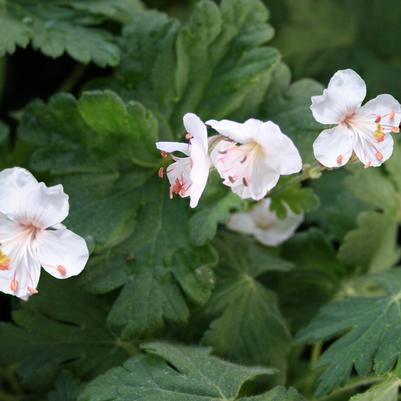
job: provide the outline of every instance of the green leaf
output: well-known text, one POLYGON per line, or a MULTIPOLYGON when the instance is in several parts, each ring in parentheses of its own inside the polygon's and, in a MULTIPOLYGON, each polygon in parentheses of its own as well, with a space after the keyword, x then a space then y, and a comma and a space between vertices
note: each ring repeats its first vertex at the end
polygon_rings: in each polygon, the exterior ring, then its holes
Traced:
POLYGON ((311 96, 321 94, 323 90, 322 86, 318 82, 308 79, 303 79, 290 84, 291 76, 289 69, 285 64, 282 63, 275 69, 272 80, 272 84, 269 88, 260 110, 260 114, 262 118, 271 120, 280 125, 281 129, 293 140, 301 155, 304 163, 312 163, 315 161, 312 150, 312 145, 317 136, 322 130, 322 126, 315 121, 309 109, 311 96))
POLYGON ((230 212, 238 209, 245 203, 236 194, 229 192, 222 197, 218 197, 207 202, 204 198, 199 208, 190 219, 190 233, 192 242, 197 245, 202 245, 215 237, 219 223, 223 224, 227 222, 230 216, 230 212))
POLYGON ((71 372, 67 371, 63 371, 56 379, 54 383, 55 390, 49 392, 48 397, 47 396, 48 401, 76 401, 79 393, 80 381, 73 376, 71 372))
POLYGON ((158 136, 158 126, 157 121, 152 113, 147 110, 139 103, 132 101, 126 104, 114 93, 110 91, 98 92, 87 92, 83 94, 79 101, 78 106, 79 111, 85 121, 92 127, 95 132, 106 137, 112 137, 118 142, 122 143, 122 147, 126 149, 132 161, 140 165, 153 167, 159 164, 155 158, 157 154, 155 146, 158 136))
POLYGON ((339 258, 344 264, 361 267, 364 271, 375 272, 380 272, 388 269, 393 266, 400 258, 400 249, 398 245, 398 219, 395 213, 390 210, 383 213, 374 211, 365 212, 361 212, 358 217, 357 222, 358 227, 354 230, 350 231, 345 237, 339 251, 339 258))
POLYGON ((122 60, 117 79, 95 82, 91 87, 111 87, 125 98, 140 101, 154 112, 158 118, 163 138, 177 138, 183 136, 182 115, 188 111, 197 112, 203 119, 230 117, 240 119, 246 118, 255 113, 262 102, 273 72, 279 60, 279 52, 264 45, 273 36, 273 28, 267 23, 268 13, 260 0, 225 0, 218 7, 213 1, 203 0, 197 3, 186 25, 182 25, 160 13, 152 12, 139 13, 124 29, 120 44, 122 48, 122 60))
POLYGON ((270 209, 276 213, 279 218, 284 219, 287 214, 286 204, 295 214, 300 214, 304 212, 309 212, 318 208, 320 203, 319 199, 311 188, 302 187, 301 181, 291 178, 285 177, 280 180, 278 185, 273 189, 269 195, 271 199, 271 204, 270 209))
POLYGON ((354 366, 358 375, 365 375, 372 371, 381 375, 391 370, 400 356, 401 350, 401 317, 399 312, 401 296, 401 269, 397 269, 371 278, 381 285, 386 295, 379 297, 352 298, 332 303, 324 307, 316 318, 304 329, 298 334, 298 341, 311 343, 322 340, 330 340, 338 336, 324 352, 318 362, 318 367, 324 367, 325 369, 318 382, 317 395, 327 394, 337 386, 345 384, 354 366))
POLYGON ((182 346, 159 343, 150 343, 143 346, 147 354, 128 361, 121 367, 113 369, 98 378, 88 385, 79 398, 80 401, 133 401, 137 400, 150 401, 207 401, 211 400, 272 401, 299 401, 304 399, 291 389, 287 391, 283 388, 276 388, 265 394, 254 397, 244 398, 239 396, 240 390, 244 383, 258 376, 272 373, 271 369, 261 368, 250 368, 232 364, 210 355, 210 348, 203 348, 182 346))
POLYGON ((98 18, 89 14, 85 9, 70 8, 66 2, 57 2, 40 4, 32 0, 7 0, 4 7, 0 12, 0 57, 7 53, 13 53, 17 46, 26 47, 30 41, 34 48, 38 49, 46 55, 55 58, 65 53, 80 62, 86 64, 92 61, 100 66, 114 66, 118 64, 120 59, 120 51, 114 42, 114 38, 108 31, 94 27, 100 23, 98 18))
POLYGON ((307 231, 298 233, 283 245, 281 255, 284 259, 293 262, 294 268, 287 272, 270 274, 267 281, 278 294, 283 311, 291 327, 297 330, 306 325, 317 313, 322 306, 335 297, 342 287, 342 281, 346 276, 347 270, 337 259, 336 252, 324 233, 316 228, 312 228, 307 231))
POLYGON ((0 328, 0 339, 3 345, 0 350, 0 363, 4 365, 19 362, 19 367, 18 371, 26 385, 36 388, 50 384, 53 380, 55 375, 63 368, 74 368, 82 378, 92 378, 111 367, 121 363, 127 358, 128 354, 121 346, 119 341, 105 325, 107 313, 104 302, 84 293, 76 285, 76 280, 57 281, 52 278, 42 277, 39 287, 39 294, 23 304, 21 308, 13 312, 13 323, 1 323, 0 328))
POLYGON ((368 205, 355 197, 351 190, 353 189, 345 185, 349 172, 345 169, 335 169, 331 171, 325 171, 320 179, 313 180, 310 185, 320 200, 320 205, 318 209, 307 214, 306 221, 316 224, 324 230, 329 237, 338 240, 342 240, 346 233, 355 228, 357 217, 361 210, 369 209, 368 205))
POLYGON ((204 336, 204 343, 212 345, 216 352, 243 364, 258 364, 272 366, 279 369, 281 382, 285 376, 287 363, 286 359, 290 343, 290 336, 285 322, 278 307, 277 301, 274 293, 265 287, 259 280, 260 276, 265 272, 274 270, 285 271, 292 266, 275 256, 266 249, 248 238, 227 234, 217 243, 221 260, 217 272, 218 276, 217 287, 208 305, 208 314, 214 318, 204 336))
POLYGON ((373 386, 368 390, 362 394, 358 394, 352 397, 351 397, 350 401, 398 401, 398 391, 401 381, 399 378, 391 377, 378 384, 373 386))

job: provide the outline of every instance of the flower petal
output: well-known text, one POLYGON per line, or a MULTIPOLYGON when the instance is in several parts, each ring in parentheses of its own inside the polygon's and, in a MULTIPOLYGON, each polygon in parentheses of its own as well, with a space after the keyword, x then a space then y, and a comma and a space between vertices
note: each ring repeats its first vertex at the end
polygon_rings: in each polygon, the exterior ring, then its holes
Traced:
POLYGON ((244 199, 253 198, 251 199, 258 200, 264 197, 270 189, 271 189, 277 184, 280 174, 269 165, 266 164, 264 156, 260 154, 257 148, 254 144, 236 145, 231 142, 225 141, 220 141, 212 151, 211 158, 220 176, 224 179, 223 183, 232 188, 232 191, 244 199))
POLYGON ((26 191, 28 187, 34 186, 38 184, 38 182, 30 172, 25 169, 17 167, 6 169, 0 172, 0 212, 7 214, 17 210, 20 198, 20 194, 24 191, 26 191))
POLYGON ((390 158, 392 154, 394 142, 391 134, 385 133, 382 141, 380 142, 375 141, 373 137, 365 136, 364 137, 360 136, 357 137, 354 146, 354 151, 360 161, 367 167, 378 167, 390 158))
POLYGON ((190 207, 195 209, 203 192, 206 186, 209 174, 211 162, 206 147, 206 153, 203 147, 195 141, 191 147, 191 155, 192 167, 190 171, 190 179, 192 183, 190 190, 190 207))
POLYGON ((380 124, 389 126, 394 127, 399 127, 401 120, 401 106, 399 102, 392 96, 388 94, 382 94, 371 100, 366 103, 358 112, 358 114, 365 116, 374 120, 378 116, 380 116, 380 124))
POLYGON ((254 234, 256 239, 265 245, 272 246, 277 246, 291 238, 304 219, 304 213, 298 214, 293 213, 291 209, 286 205, 287 214, 285 218, 283 219, 278 218, 276 214, 270 210, 271 199, 267 199, 260 202, 255 208, 254 213, 255 217, 260 219, 262 218, 270 222, 270 226, 265 229, 258 227, 254 234))
POLYGON ((298 151, 291 139, 281 131, 280 127, 272 122, 268 121, 260 125, 260 129, 251 137, 264 148, 266 163, 278 172, 283 175, 293 174, 299 172, 302 168, 302 160, 298 151))
POLYGON ((336 127, 322 131, 313 144, 314 155, 317 160, 323 165, 330 168, 339 167, 345 165, 349 160, 352 154, 354 139, 353 132, 341 125, 336 127))
POLYGON ((1 252, 9 258, 8 269, 0 269, 0 291, 25 299, 36 289, 40 275, 40 265, 33 255, 35 248, 34 244, 29 242, 30 238, 26 238, 23 234, 23 227, 16 222, 10 219, 4 214, 0 213, 0 234, 1 252))
POLYGON ((366 85, 362 78, 354 71, 350 69, 337 71, 331 79, 329 83, 328 88, 324 90, 322 95, 311 97, 312 102, 311 109, 315 120, 323 124, 338 124, 348 115, 353 113, 361 104, 366 95, 366 85))
POLYGON ((214 129, 222 135, 227 137, 232 140, 241 144, 246 143, 250 140, 252 133, 259 130, 259 128, 262 123, 261 121, 254 119, 249 119, 243 124, 228 120, 223 120, 219 121, 215 120, 209 120, 206 124, 210 125, 214 129))
POLYGON ((192 145, 196 143, 203 148, 204 152, 207 152, 208 146, 208 141, 207 130, 206 126, 200 118, 196 115, 192 113, 188 113, 183 116, 183 121, 186 131, 192 136, 191 143, 192 145))
POLYGON ((157 141, 156 146, 158 150, 163 151, 167 153, 180 152, 186 154, 184 155, 189 155, 189 151, 190 145, 186 143, 172 142, 158 142, 157 141))
POLYGON ((241 233, 248 234, 253 234, 256 229, 256 225, 251 213, 247 211, 248 212, 238 212, 231 214, 227 226, 230 230, 241 233))
POLYGON ((77 275, 84 269, 89 257, 89 252, 85 240, 81 237, 67 229, 61 229, 57 230, 46 230, 40 233, 37 238, 37 254, 39 262, 48 273, 57 278, 62 279, 77 275))

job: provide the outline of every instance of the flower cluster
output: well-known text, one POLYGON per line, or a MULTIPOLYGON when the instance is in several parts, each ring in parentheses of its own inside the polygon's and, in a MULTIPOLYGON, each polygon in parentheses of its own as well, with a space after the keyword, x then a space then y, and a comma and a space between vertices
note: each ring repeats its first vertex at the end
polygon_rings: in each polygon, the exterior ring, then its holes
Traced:
MULTIPOLYGON (((290 138, 281 131, 280 127, 271 121, 264 122, 254 119, 250 119, 243 123, 226 120, 210 120, 203 124, 198 116, 190 113, 183 117, 189 143, 159 142, 155 144, 165 158, 169 153, 174 161, 167 169, 167 174, 170 184, 170 196, 177 194, 182 197, 190 197, 190 207, 196 207, 207 183, 210 167, 215 168, 227 187, 244 199, 262 200, 277 183, 281 175, 288 175, 300 172, 302 168, 302 161, 299 152, 290 138), (218 133, 208 138, 207 126, 218 133), (177 153, 186 155, 180 158, 177 153)), ((401 107, 398 101, 389 94, 380 95, 361 106, 366 94, 366 86, 363 80, 355 71, 349 69, 336 72, 321 96, 312 97, 311 112, 318 123, 332 125, 327 129, 323 130, 313 144, 313 149, 316 160, 325 168, 341 167, 347 163, 353 155, 363 163, 366 168, 379 166, 391 156, 393 149, 393 139, 391 134, 400 132, 401 107)), ((288 238, 302 221, 302 215, 294 215, 288 207, 287 216, 282 222, 270 209, 270 200, 260 201, 251 211, 233 214, 228 225, 233 230, 254 235, 258 240, 267 245, 276 245, 288 238)), ((164 172, 163 167, 158 174, 163 177, 164 172)))
MULTIPOLYGON (((259 201, 246 211, 232 214, 227 226, 232 230, 252 235, 265 245, 276 246, 289 238, 303 221, 303 214, 294 214, 288 206, 285 219, 280 219, 270 208, 271 200, 265 197, 278 183, 280 176, 298 173, 302 170, 301 156, 291 139, 273 122, 250 119, 243 123, 226 120, 210 120, 205 123, 195 114, 189 113, 183 117, 187 142, 157 142, 156 146, 166 158, 169 154, 174 162, 167 167, 166 172, 170 185, 170 197, 176 194, 182 197, 190 197, 190 207, 196 207, 205 189, 211 167, 216 170, 225 185, 242 198, 259 201), (208 126, 216 132, 208 138, 208 126)), ((50 187, 38 182, 29 172, 21 168, 12 168, 0 172, 0 287, 0 291, 26 299, 37 292, 37 286, 42 266, 49 274, 61 279, 80 274, 90 256, 85 240, 66 228, 61 222, 68 216, 69 208, 68 198, 61 185, 50 187)), ((315 158, 324 167, 331 168, 343 166, 355 155, 366 167, 378 167, 391 156, 393 149, 392 133, 398 133, 401 119, 401 107, 397 100, 388 94, 380 95, 361 106, 366 94, 366 85, 360 76, 352 70, 341 70, 334 75, 322 95, 312 97, 311 111, 316 121, 332 126, 320 133, 313 146, 315 158)), ((159 169, 159 176, 164 177, 164 166, 159 169)))

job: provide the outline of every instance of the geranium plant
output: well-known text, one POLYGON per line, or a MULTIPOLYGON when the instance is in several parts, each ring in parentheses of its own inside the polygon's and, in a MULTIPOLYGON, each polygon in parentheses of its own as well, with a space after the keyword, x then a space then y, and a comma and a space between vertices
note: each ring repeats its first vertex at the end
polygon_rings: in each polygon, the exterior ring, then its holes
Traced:
MULTIPOLYGON (((0 122, 0 285, 1 296, 0 353, 0 399, 6 401, 376 401, 398 401, 401 375, 401 276, 398 232, 401 219, 401 147, 399 140, 401 110, 396 91, 371 97, 369 90, 370 74, 350 57, 350 64, 321 68, 324 79, 292 78, 283 53, 298 74, 302 69, 291 46, 299 35, 295 8, 306 21, 312 17, 301 14, 313 1, 236 0, 181 2, 181 20, 133 0, 0 0, 0 49, 4 122, 0 122), (25 54, 35 60, 55 60, 45 74, 67 70, 62 80, 49 90, 34 92, 17 107, 7 106, 15 80, 14 68, 25 54), (277 40, 269 20, 269 6, 277 20, 277 40), (284 3, 288 18, 279 18, 284 3)), ((347 20, 334 0, 323 0, 315 18, 324 21, 325 11, 347 20)), ((302 55, 309 62, 324 43, 312 49, 305 45, 302 55)), ((311 61, 310 74, 319 77, 311 61)))

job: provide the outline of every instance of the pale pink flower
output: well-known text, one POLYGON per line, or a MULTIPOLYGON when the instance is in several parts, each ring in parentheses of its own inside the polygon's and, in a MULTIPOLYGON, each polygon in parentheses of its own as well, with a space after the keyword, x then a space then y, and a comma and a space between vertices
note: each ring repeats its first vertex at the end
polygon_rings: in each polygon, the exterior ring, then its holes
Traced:
POLYGON ((88 249, 84 239, 67 229, 60 223, 67 217, 69 210, 68 195, 65 194, 61 185, 48 187, 43 183, 39 183, 29 171, 17 167, 3 170, 0 175, 0 291, 25 299, 36 293, 42 266, 48 273, 57 278, 64 279, 79 274, 86 265, 89 255, 88 249))
POLYGON ((189 113, 184 116, 183 120, 189 143, 168 142, 157 142, 156 146, 164 154, 171 154, 174 161, 167 169, 167 174, 170 184, 170 198, 175 193, 182 197, 190 197, 190 205, 192 208, 196 207, 205 188, 208 178, 211 163, 208 153, 208 143, 207 130, 205 124, 195 114, 189 113), (175 152, 183 153, 186 157, 178 157, 175 152))
POLYGON ((398 133, 401 116, 401 106, 395 98, 387 94, 380 95, 361 106, 366 94, 366 85, 362 78, 352 69, 337 71, 329 82, 328 88, 324 90, 322 95, 312 97, 311 109, 314 117, 318 122, 337 126, 322 131, 313 144, 315 158, 323 165, 330 168, 342 166, 348 162, 354 152, 358 158, 366 167, 379 166, 385 161, 389 159, 393 151, 393 139, 390 133, 398 133))
POLYGON ((249 211, 233 213, 230 217, 227 227, 234 231, 254 236, 261 243, 268 246, 275 246, 279 245, 291 237, 302 222, 304 218, 303 213, 299 214, 294 214, 286 204, 287 215, 284 219, 280 219, 276 214, 270 210, 271 199, 267 198, 259 202, 249 211))
POLYGON ((280 131, 280 127, 270 121, 264 122, 254 119, 249 119, 243 124, 227 120, 217 121, 212 119, 206 123, 211 126, 225 138, 218 142, 211 153, 211 158, 220 175, 224 180, 224 184, 228 186, 242 198, 262 199, 277 183, 281 175, 287 175, 299 172, 302 168, 302 161, 298 151, 291 139, 280 131))

